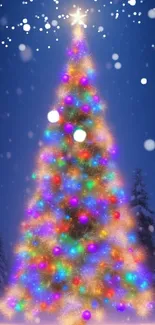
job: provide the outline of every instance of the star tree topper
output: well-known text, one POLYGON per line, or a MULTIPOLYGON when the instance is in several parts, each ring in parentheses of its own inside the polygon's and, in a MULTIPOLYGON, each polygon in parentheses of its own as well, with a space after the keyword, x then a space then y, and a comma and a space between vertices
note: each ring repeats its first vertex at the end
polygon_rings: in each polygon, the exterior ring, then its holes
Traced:
POLYGON ((76 12, 74 14, 70 14, 70 15, 73 19, 71 26, 72 24, 72 26, 77 25, 83 25, 84 27, 86 26, 84 20, 84 19, 86 16, 86 14, 81 13, 81 9, 79 7, 76 12))

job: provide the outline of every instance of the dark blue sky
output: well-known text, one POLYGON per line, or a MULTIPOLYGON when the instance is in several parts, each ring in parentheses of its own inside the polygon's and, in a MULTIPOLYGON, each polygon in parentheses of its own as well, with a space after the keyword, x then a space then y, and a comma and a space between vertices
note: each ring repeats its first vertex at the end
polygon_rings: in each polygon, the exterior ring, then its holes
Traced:
MULTIPOLYGON (((27 5, 18 0, 14 1, 4 0, 0 9, 0 41, 7 40, 9 48, 0 43, 0 232, 5 242, 6 250, 10 256, 12 250, 11 243, 15 243, 17 236, 20 221, 24 219, 24 211, 28 197, 32 192, 32 185, 29 179, 35 167, 35 158, 38 151, 43 132, 46 126, 49 107, 55 102, 57 86, 60 82, 60 74, 67 61, 66 48, 71 42, 72 31, 68 22, 61 21, 61 29, 57 33, 59 41, 55 41, 56 37, 52 30, 47 34, 38 30, 39 26, 44 27, 43 20, 38 22, 34 15, 40 15, 44 13, 52 20, 57 18, 58 12, 55 4, 52 0, 44 1, 35 1, 27 5), (18 48, 21 43, 25 44, 31 48, 33 55, 29 62, 23 62, 20 57, 18 48), (30 24, 38 27, 26 35, 21 26, 12 30, 10 26, 17 26, 26 16, 30 24), (13 39, 9 44, 7 37, 13 39), (47 49, 50 43, 51 49, 47 49), (39 52, 35 51, 39 47, 39 52)), ((110 6, 109 1, 61 1, 59 12, 68 12, 74 3, 85 7, 94 8, 94 12, 89 15, 86 34, 92 56, 96 66, 97 74, 96 84, 102 97, 108 104, 106 115, 111 131, 114 135, 118 146, 118 167, 124 178, 125 188, 128 194, 132 183, 133 170, 137 167, 142 168, 144 173, 150 200, 151 207, 155 209, 155 151, 149 152, 144 149, 144 140, 149 139, 155 139, 155 47, 151 47, 155 42, 154 30, 155 26, 155 19, 150 19, 146 13, 155 6, 153 0, 141 2, 137 0, 136 6, 132 7, 126 1, 125 12, 122 12, 122 1, 114 1, 110 6), (118 53, 122 68, 118 70, 114 68, 113 53, 118 53), (145 86, 140 83, 142 77, 147 78, 148 82, 145 86), (96 29, 100 26, 104 26, 104 33, 98 33, 96 29), (110 13, 116 13, 119 9, 119 19, 115 19, 110 13), (142 13, 139 19, 133 12, 142 13), (102 8, 101 13, 97 12, 97 8, 102 8), (137 24, 140 18, 142 24, 137 24), (103 3, 107 4, 104 9, 103 3), (105 33, 106 37, 101 36, 105 33)))

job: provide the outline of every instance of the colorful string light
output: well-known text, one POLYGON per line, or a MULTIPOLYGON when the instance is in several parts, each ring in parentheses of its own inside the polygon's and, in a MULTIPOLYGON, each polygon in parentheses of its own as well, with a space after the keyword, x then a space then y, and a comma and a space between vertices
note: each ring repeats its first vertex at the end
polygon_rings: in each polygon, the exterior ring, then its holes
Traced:
POLYGON ((150 276, 143 264, 145 255, 138 243, 134 230, 135 222, 128 209, 121 178, 114 163, 116 148, 112 137, 103 117, 105 105, 101 100, 94 86, 95 72, 81 27, 76 27, 71 48, 67 50, 69 57, 69 63, 64 70, 62 77, 62 83, 58 92, 59 96, 57 105, 48 114, 49 123, 44 133, 45 144, 40 151, 38 158, 36 171, 32 174, 32 178, 36 185, 36 189, 27 209, 27 217, 21 225, 21 240, 15 251, 17 258, 17 264, 12 277, 12 281, 6 295, 6 299, 0 305, 1 311, 8 317, 23 311, 28 319, 36 317, 39 313, 46 312, 57 315, 61 318, 62 324, 84 324, 91 319, 98 321, 104 317, 104 309, 108 306, 120 312, 130 309, 135 309, 142 317, 151 309, 152 295, 150 287, 150 276), (71 295, 70 300, 67 295, 71 295))

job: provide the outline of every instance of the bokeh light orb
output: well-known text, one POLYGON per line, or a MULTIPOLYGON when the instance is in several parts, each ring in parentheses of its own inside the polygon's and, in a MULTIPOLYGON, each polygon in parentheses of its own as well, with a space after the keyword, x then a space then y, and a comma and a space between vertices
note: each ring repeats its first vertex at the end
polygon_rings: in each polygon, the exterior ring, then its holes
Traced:
POLYGON ((40 319, 41 318, 37 317, 36 316, 35 321, 36 324, 40 324, 40 319))
POLYGON ((155 230, 153 225, 149 225, 148 230, 153 233, 154 231, 155 230))
POLYGON ((151 9, 148 11, 148 17, 152 19, 155 19, 155 8, 151 9))
POLYGON ((78 198, 74 196, 75 197, 71 197, 69 202, 70 206, 75 207, 77 207, 79 202, 78 198))
POLYGON ((99 304, 97 300, 93 300, 92 303, 92 307, 95 309, 99 307, 99 304))
POLYGON ((117 220, 120 219, 120 212, 118 211, 114 211, 113 216, 115 217, 113 218, 117 220))
POLYGON ((50 23, 48 21, 45 25, 45 29, 49 30, 51 27, 50 23))
POLYGON ((47 118, 50 123, 55 123, 59 121, 60 115, 59 117, 59 112, 56 110, 52 110, 48 113, 47 118))
POLYGON ((142 78, 141 80, 141 84, 144 85, 148 84, 147 83, 147 78, 142 78))
POLYGON ((82 318, 86 321, 90 320, 91 318, 91 312, 89 310, 85 310, 82 314, 82 318))
POLYGON ((58 21, 56 20, 52 20, 52 23, 51 23, 53 27, 56 27, 58 25, 58 21))
POLYGON ((66 123, 64 126, 64 128, 65 132, 69 134, 73 132, 74 126, 70 123, 66 123))
POLYGON ((88 84, 88 78, 86 77, 82 77, 80 80, 80 85, 84 87, 86 87, 88 84))
POLYGON ((80 215, 78 219, 81 224, 87 224, 89 220, 88 216, 84 214, 80 215))
POLYGON ((24 44, 20 44, 18 48, 19 48, 19 50, 23 52, 24 51, 26 50, 26 45, 24 44))
POLYGON ((29 32, 31 30, 31 26, 27 23, 23 25, 23 29, 25 32, 29 32))
POLYGON ((61 298, 61 294, 59 292, 55 292, 53 295, 53 298, 55 301, 60 299, 61 298))
POLYGON ((114 65, 114 66, 116 70, 120 70, 122 66, 123 65, 119 62, 116 62, 114 65))
POLYGON ((73 284, 77 286, 79 285, 81 281, 79 277, 77 276, 73 278, 73 284))
POLYGON ((81 108, 81 111, 87 114, 89 113, 91 109, 90 105, 85 104, 85 106, 84 104, 81 108))
POLYGON ((94 243, 90 243, 87 247, 87 251, 90 253, 96 253, 97 249, 97 245, 94 243))
POLYGON ((100 101, 100 97, 98 95, 94 95, 93 98, 96 103, 99 103, 100 101))
POLYGON ((68 83, 70 78, 69 79, 69 75, 68 74, 64 74, 62 79, 64 83, 68 83))
POLYGON ((67 96, 66 96, 65 100, 65 104, 68 105, 72 105, 73 103, 73 97, 69 95, 67 96))
POLYGON ((62 250, 59 246, 55 246, 53 249, 53 254, 56 256, 58 256, 62 254, 62 250))
POLYGON ((144 148, 148 151, 152 151, 155 150, 155 141, 151 139, 146 139, 148 140, 145 140, 144 144, 144 148))
POLYGON ((19 55, 21 60, 25 63, 31 61, 33 57, 33 52, 31 48, 32 47, 27 46, 23 44, 20 44, 19 49, 20 50, 19 55))
POLYGON ((117 311, 122 312, 124 312, 126 308, 125 304, 122 302, 120 302, 116 307, 117 311))
POLYGON ((80 142, 84 142, 86 138, 87 135, 85 131, 81 129, 79 129, 75 131, 73 136, 75 141, 80 142))
POLYGON ((40 262, 39 265, 39 269, 43 270, 44 269, 45 269, 47 265, 46 262, 40 262))
POLYGON ((115 53, 112 55, 112 59, 115 61, 117 61, 119 59, 119 55, 116 53, 115 53))

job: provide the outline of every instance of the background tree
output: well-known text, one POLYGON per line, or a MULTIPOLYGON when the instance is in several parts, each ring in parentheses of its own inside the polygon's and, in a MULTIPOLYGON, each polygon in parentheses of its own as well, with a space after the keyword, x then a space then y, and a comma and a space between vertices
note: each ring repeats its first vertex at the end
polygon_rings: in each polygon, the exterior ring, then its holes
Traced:
POLYGON ((147 256, 151 267, 155 268, 155 264, 153 260, 154 260, 155 246, 155 213, 150 209, 149 204, 149 199, 145 184, 143 178, 142 170, 138 168, 135 171, 133 189, 132 187, 131 206, 133 211, 136 216, 138 227, 138 233, 139 239, 141 243, 145 248, 147 252, 147 256))
POLYGON ((6 258, 4 252, 2 240, 0 237, 0 295, 2 295, 6 284, 7 282, 7 274, 8 276, 7 267, 6 258))

